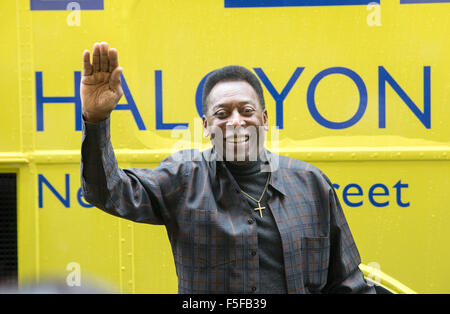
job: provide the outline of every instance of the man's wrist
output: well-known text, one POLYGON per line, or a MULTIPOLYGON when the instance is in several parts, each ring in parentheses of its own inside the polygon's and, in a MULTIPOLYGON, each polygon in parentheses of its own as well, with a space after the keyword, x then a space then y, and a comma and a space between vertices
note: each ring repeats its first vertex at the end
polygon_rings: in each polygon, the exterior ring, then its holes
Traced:
POLYGON ((83 113, 83 119, 82 128, 83 140, 88 137, 90 143, 96 143, 95 145, 101 149, 103 149, 107 144, 110 138, 110 119, 109 115, 106 119, 98 122, 90 122, 86 120, 83 113))
POLYGON ((83 112, 82 114, 84 121, 91 123, 98 123, 105 120, 109 117, 109 115, 103 116, 93 115, 86 112, 83 112))

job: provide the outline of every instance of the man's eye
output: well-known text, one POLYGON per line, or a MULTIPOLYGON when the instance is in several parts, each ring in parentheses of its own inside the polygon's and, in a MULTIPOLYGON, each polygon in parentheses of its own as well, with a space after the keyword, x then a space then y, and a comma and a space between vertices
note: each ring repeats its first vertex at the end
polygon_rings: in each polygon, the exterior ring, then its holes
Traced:
POLYGON ((226 111, 222 110, 217 112, 214 114, 214 115, 218 117, 222 117, 226 116, 226 111))

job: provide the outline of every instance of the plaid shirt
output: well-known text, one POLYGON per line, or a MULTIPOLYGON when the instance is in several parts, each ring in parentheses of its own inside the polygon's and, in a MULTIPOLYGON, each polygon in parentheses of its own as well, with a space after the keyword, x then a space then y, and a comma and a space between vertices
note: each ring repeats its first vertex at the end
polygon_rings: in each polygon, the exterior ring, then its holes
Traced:
MULTIPOLYGON (((186 150, 175 153, 165 159, 154 169, 119 169, 110 139, 109 119, 95 124, 84 122, 81 152, 81 182, 83 195, 88 202, 108 213, 137 222, 165 225, 171 245, 177 273, 179 293, 259 293, 259 275, 257 226, 247 202, 238 185, 222 161, 218 161, 213 149, 200 152, 196 150, 186 150)), ((284 260, 284 270, 288 293, 371 293, 375 290, 367 284, 359 268, 360 257, 336 194, 328 178, 318 169, 308 163, 277 155, 266 150, 269 168, 272 173, 269 186, 272 191, 268 206, 274 217, 281 237, 284 260)))

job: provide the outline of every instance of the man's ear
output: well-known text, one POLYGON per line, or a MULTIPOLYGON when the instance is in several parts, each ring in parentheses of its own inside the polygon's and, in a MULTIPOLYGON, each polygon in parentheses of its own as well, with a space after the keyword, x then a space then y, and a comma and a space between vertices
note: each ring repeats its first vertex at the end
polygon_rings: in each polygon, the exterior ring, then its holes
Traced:
POLYGON ((203 134, 205 138, 209 137, 210 133, 209 132, 207 119, 205 115, 202 116, 203 128, 203 134))
POLYGON ((264 130, 267 131, 269 130, 268 113, 266 109, 265 109, 264 108, 263 115, 263 122, 264 130))

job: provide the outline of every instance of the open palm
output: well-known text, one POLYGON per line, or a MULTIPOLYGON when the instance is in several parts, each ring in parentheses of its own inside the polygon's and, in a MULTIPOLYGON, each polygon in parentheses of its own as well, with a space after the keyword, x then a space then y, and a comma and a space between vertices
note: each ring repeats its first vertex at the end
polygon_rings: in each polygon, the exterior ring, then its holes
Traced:
POLYGON ((83 75, 80 89, 83 113, 85 120, 89 122, 98 122, 106 119, 118 103, 123 94, 120 76, 122 72, 122 68, 118 66, 118 56, 117 51, 113 48, 109 49, 106 42, 94 43, 92 63, 90 61, 90 54, 88 49, 83 52, 83 75))

